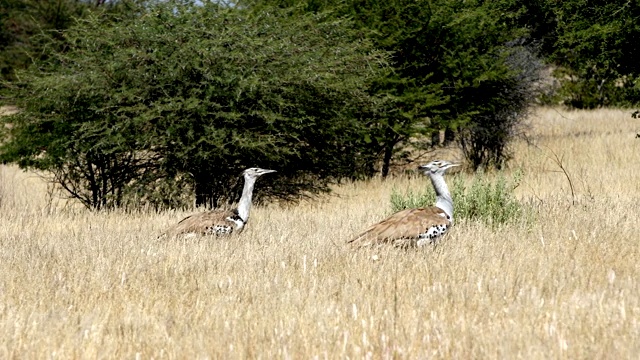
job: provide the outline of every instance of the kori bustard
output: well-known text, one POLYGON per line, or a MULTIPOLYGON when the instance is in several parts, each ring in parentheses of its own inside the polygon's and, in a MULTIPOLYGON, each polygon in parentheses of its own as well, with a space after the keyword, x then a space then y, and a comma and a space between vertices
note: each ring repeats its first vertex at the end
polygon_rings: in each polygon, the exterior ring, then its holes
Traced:
POLYGON ((444 178, 444 174, 447 169, 460 165, 442 160, 436 160, 417 168, 430 178, 437 197, 435 206, 402 210, 373 225, 359 235, 347 242, 356 247, 369 246, 384 243, 391 243, 397 246, 421 246, 434 243, 447 232, 452 225, 454 208, 453 201, 444 178))
POLYGON ((186 217, 163 233, 161 237, 165 236, 188 235, 224 235, 241 232, 244 228, 248 221, 252 202, 252 197, 255 183, 258 178, 265 174, 276 172, 275 170, 271 170, 259 168, 248 168, 242 172, 244 179, 244 185, 241 197, 236 208, 232 210, 214 210, 196 214, 186 217))

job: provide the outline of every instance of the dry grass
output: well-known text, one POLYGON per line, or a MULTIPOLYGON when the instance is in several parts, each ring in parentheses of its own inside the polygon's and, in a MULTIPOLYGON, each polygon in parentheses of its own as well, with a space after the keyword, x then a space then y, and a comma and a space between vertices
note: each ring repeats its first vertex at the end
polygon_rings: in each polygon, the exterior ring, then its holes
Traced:
POLYGON ((388 213, 391 189, 431 186, 423 178, 403 178, 346 185, 336 189, 339 196, 291 208, 254 208, 250 227, 238 237, 227 240, 157 240, 154 236, 185 213, 96 214, 46 201, 45 188, 38 179, 6 166, 0 171, 0 358, 391 358, 586 358, 636 358, 640 352, 640 253, 637 221, 640 217, 640 140, 633 138, 640 125, 625 111, 564 112, 546 108, 533 117, 531 136, 536 146, 518 144, 513 167, 525 173, 517 195, 535 209, 537 220, 533 225, 508 225, 496 231, 474 222, 459 222, 439 247, 408 251, 385 248, 374 251, 351 251, 343 246, 345 240, 388 213), (554 156, 560 160, 567 173, 562 172, 554 156), (568 177, 575 189, 572 197, 568 177))

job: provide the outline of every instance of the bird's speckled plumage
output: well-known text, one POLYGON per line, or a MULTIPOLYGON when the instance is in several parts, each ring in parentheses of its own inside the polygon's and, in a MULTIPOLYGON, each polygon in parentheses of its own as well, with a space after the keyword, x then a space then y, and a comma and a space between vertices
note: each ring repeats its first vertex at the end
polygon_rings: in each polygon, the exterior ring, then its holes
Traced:
POLYGON ((182 234, 205 235, 223 235, 232 234, 238 227, 238 223, 242 222, 242 226, 238 230, 240 233, 246 224, 238 215, 236 210, 215 210, 191 215, 183 219, 164 233, 169 236, 174 236, 182 234))

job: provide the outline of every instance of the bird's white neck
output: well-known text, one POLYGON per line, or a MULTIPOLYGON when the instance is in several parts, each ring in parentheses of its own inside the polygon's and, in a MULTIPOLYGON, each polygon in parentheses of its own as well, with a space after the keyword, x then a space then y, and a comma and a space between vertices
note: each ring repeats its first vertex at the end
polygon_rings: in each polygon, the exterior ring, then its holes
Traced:
POLYGON ((447 185, 444 179, 443 175, 430 173, 429 175, 436 194, 436 206, 444 211, 449 217, 451 222, 453 223, 453 214, 454 210, 453 201, 447 185))
POLYGON ((256 178, 250 177, 245 177, 244 181, 244 185, 241 197, 239 201, 237 211, 238 209, 238 214, 244 222, 247 222, 252 202, 252 195, 256 178))

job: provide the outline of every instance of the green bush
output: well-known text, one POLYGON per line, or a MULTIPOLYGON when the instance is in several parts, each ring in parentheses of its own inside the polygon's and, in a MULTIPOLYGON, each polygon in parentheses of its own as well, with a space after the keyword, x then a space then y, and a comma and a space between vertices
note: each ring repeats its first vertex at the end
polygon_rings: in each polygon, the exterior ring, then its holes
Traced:
POLYGON ((640 64, 635 57, 628 55, 637 53, 637 40, 640 35, 640 29, 637 25, 640 20, 640 3, 636 1, 617 0, 597 2, 588 2, 575 0, 547 1, 549 12, 546 18, 553 19, 555 24, 550 33, 553 40, 549 49, 553 49, 547 58, 559 68, 555 75, 562 84, 559 94, 564 104, 576 108, 596 108, 604 106, 613 106, 624 107, 640 103, 640 92, 638 86, 638 79, 640 75, 640 64))
MULTIPOLYGON (((451 191, 455 209, 454 218, 476 221, 481 221, 491 226, 495 226, 508 223, 513 223, 523 219, 527 220, 530 216, 525 205, 518 201, 514 195, 514 190, 519 184, 521 180, 521 172, 516 172, 509 180, 502 174, 494 181, 482 175, 475 177, 470 184, 466 185, 460 176, 453 177, 451 191)), ((418 192, 408 191, 403 194, 394 189, 391 196, 392 211, 396 212, 404 209, 431 206, 436 203, 435 194, 431 189, 425 192, 418 192)))
POLYGON ((24 111, 0 120, 7 125, 0 151, 0 161, 42 171, 69 195, 91 209, 131 206, 178 207, 184 204, 182 192, 192 192, 198 206, 219 207, 238 198, 238 175, 249 166, 277 169, 277 175, 260 181, 253 200, 276 198, 288 200, 329 190, 329 185, 343 180, 373 176, 378 150, 364 140, 373 125, 366 114, 376 113, 387 101, 369 93, 373 82, 387 70, 388 53, 377 50, 352 27, 350 20, 336 19, 325 13, 294 16, 286 9, 247 10, 210 1, 171 0, 154 2, 139 9, 140 16, 115 19, 92 13, 59 35, 64 40, 50 39, 52 52, 20 75, 14 86, 15 105, 24 111))
POLYGON ((536 99, 542 61, 538 59, 533 30, 545 29, 547 9, 544 4, 509 0, 485 1, 434 0, 398 0, 365 2, 354 0, 295 1, 289 0, 240 0, 240 4, 252 8, 270 4, 283 7, 295 5, 303 12, 329 11, 339 17, 346 16, 378 48, 390 52, 393 71, 382 74, 372 89, 377 96, 388 100, 385 109, 366 115, 374 120, 366 139, 382 154, 381 175, 386 176, 393 161, 404 162, 408 151, 436 146, 439 132, 444 131, 448 134, 447 141, 458 141, 470 166, 476 169, 493 167, 500 169, 510 157, 509 143, 517 136, 522 134, 522 121, 528 115, 529 105, 536 99))

